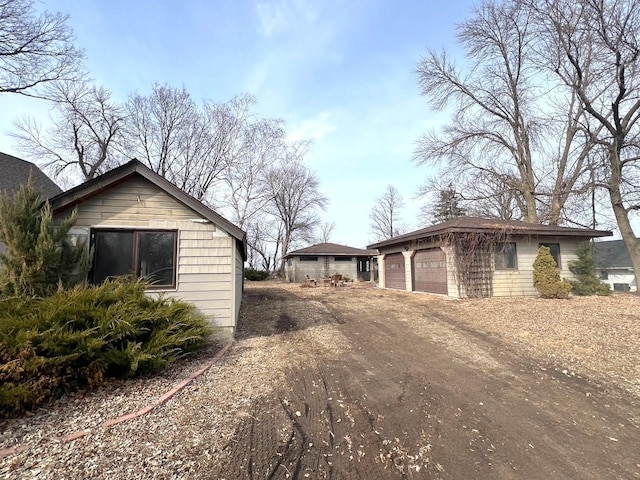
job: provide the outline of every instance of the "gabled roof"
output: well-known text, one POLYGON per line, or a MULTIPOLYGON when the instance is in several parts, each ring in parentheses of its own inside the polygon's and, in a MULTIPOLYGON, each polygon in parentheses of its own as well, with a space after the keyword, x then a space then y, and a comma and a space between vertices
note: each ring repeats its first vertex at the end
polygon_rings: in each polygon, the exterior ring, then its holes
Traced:
POLYGON ((118 184, 135 175, 139 175, 158 187, 176 200, 223 229, 241 243, 244 258, 246 259, 246 233, 232 223, 161 176, 151 170, 135 158, 127 163, 73 188, 50 199, 54 212, 65 210, 71 208, 87 199, 100 193, 118 184))
POLYGON ((0 194, 12 194, 19 190, 19 187, 27 183, 30 175, 32 176, 36 190, 39 192, 44 200, 59 194, 63 191, 46 175, 34 164, 16 157, 0 152, 0 194))
POLYGON ((300 255, 308 255, 321 256, 325 255, 338 256, 376 256, 377 252, 374 250, 366 250, 333 243, 321 243, 290 252, 285 255, 285 258, 300 255))
POLYGON ((369 245, 368 248, 378 248, 399 243, 451 233, 493 232, 500 231, 511 235, 560 236, 589 238, 607 236, 611 236, 613 232, 580 228, 566 227, 528 223, 511 220, 489 219, 474 217, 460 217, 445 222, 369 245))
POLYGON ((623 240, 614 240, 608 241, 598 242, 594 244, 594 256, 597 268, 602 269, 614 269, 618 268, 627 269, 632 269, 633 267, 629 253, 623 240))

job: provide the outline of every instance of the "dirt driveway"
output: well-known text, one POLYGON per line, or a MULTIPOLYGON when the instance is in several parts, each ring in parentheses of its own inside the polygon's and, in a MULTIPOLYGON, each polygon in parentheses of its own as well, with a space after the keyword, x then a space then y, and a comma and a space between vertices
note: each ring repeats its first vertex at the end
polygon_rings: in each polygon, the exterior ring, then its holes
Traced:
POLYGON ((237 341, 226 356, 172 399, 145 415, 109 428, 98 426, 105 420, 134 411, 157 399, 175 383, 211 360, 214 350, 187 360, 159 376, 114 383, 107 388, 70 395, 23 418, 0 423, 0 448, 19 447, 15 454, 0 458, 0 478, 15 479, 281 479, 640 479, 640 298, 634 296, 549 302, 533 299, 494 299, 471 301, 450 301, 431 296, 352 286, 341 288, 301 288, 297 285, 263 282, 247 285, 237 341), (65 442, 59 438, 82 429, 88 433, 80 440, 65 442))
POLYGON ((602 479, 640 478, 640 409, 637 397, 612 385, 597 383, 531 356, 504 339, 478 332, 449 315, 454 304, 401 292, 353 288, 305 289, 273 286, 249 288, 239 336, 248 337, 280 331, 313 328, 319 321, 332 323, 337 351, 314 351, 301 358, 299 352, 274 361, 274 368, 286 362, 286 380, 259 402, 238 429, 236 437, 223 451, 215 478, 334 478, 338 479, 435 478, 602 479), (304 298, 304 311, 298 309, 304 298))

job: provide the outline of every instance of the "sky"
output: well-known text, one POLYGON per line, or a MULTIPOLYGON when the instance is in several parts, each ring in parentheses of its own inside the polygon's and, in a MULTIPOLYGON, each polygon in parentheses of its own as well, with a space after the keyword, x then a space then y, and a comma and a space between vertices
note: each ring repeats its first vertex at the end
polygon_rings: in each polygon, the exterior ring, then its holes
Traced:
MULTIPOLYGON (((424 202, 415 198, 418 188, 430 172, 412 162, 415 143, 421 134, 447 120, 445 114, 430 111, 426 98, 420 95, 415 68, 428 49, 456 51, 456 25, 471 15, 474 1, 443 2, 412 0, 277 0, 273 1, 227 0, 138 1, 67 0, 43 0, 42 9, 69 14, 77 46, 85 50, 87 68, 97 84, 110 88, 116 99, 124 101, 131 92, 149 93, 154 82, 186 88, 195 100, 226 101, 239 94, 252 93, 259 101, 254 111, 258 116, 285 119, 290 138, 309 138, 314 141, 305 163, 317 174, 322 192, 330 201, 322 217, 325 222, 336 222, 331 241, 361 248, 374 241, 369 216, 377 198, 391 184, 399 190, 407 203, 401 218, 409 230, 421 228, 416 216, 424 202)), ((24 158, 9 133, 16 116, 27 114, 44 123, 48 117, 47 106, 41 101, 8 94, 0 96, 0 151, 24 158)))

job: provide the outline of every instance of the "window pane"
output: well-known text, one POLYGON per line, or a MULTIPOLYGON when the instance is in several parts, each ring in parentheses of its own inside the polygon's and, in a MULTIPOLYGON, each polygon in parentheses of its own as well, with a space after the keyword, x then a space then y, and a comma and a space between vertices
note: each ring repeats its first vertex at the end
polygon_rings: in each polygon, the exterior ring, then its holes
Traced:
POLYGON ((512 242, 508 243, 499 244, 496 246, 495 257, 495 270, 513 270, 517 269, 517 261, 516 244, 512 242))
POLYGON ((139 276, 146 277, 157 286, 171 286, 175 285, 175 268, 174 261, 176 232, 138 232, 138 254, 139 258, 138 269, 139 276))
POLYGON ((102 283, 106 278, 121 275, 128 275, 133 273, 133 232, 129 231, 95 231, 94 238, 95 245, 93 279, 94 283, 102 283))

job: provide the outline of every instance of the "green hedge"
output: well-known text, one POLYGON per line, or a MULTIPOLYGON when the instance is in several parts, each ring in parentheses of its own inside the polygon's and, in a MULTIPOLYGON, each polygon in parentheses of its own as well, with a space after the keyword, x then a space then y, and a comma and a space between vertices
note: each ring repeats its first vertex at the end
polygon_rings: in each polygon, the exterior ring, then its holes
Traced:
POLYGON ((6 298, 0 300, 0 416, 14 416, 79 387, 100 385, 109 377, 127 377, 160 371, 175 360, 205 345, 211 333, 210 325, 190 304, 165 297, 154 299, 143 294, 148 284, 143 281, 120 279, 95 287, 78 287, 59 291, 48 298, 6 298))
POLYGON ((269 272, 264 270, 260 270, 248 268, 246 268, 244 272, 246 279, 252 281, 261 281, 266 280, 269 276, 269 272))

